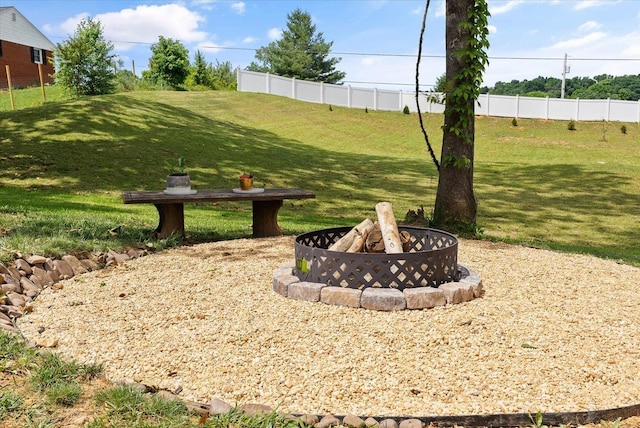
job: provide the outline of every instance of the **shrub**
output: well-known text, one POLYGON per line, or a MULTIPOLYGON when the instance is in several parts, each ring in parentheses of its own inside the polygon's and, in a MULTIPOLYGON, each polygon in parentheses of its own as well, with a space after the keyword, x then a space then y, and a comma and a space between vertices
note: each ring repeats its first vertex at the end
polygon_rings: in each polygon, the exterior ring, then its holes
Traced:
POLYGON ((511 122, 512 126, 517 127, 518 125, 517 119, 515 118, 513 118, 511 122))
POLYGON ((410 111, 408 106, 406 104, 403 109, 403 113, 408 115, 409 113, 410 115, 410 111))
POLYGON ((626 125, 622 125, 620 129, 622 134, 627 134, 627 129, 626 125))
POLYGON ((577 130, 576 129, 576 125, 574 120, 570 120, 567 125, 567 129, 571 131, 577 130))

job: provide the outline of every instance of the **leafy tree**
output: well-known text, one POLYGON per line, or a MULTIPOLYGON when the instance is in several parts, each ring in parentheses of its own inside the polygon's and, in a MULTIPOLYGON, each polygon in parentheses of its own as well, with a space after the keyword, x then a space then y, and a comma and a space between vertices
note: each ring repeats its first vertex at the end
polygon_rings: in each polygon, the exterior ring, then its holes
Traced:
POLYGON ((197 49, 194 59, 193 74, 193 83, 197 85, 207 86, 211 86, 211 76, 209 72, 208 65, 201 51, 197 49))
POLYGON ((435 92, 444 93, 446 92, 446 73, 441 74, 436 80, 435 84, 434 89, 435 92))
POLYGON ((151 46, 152 56, 149 62, 149 70, 146 70, 143 76, 155 83, 166 83, 173 87, 177 87, 183 84, 189 74, 189 52, 180 41, 160 36, 158 42, 151 46))
POLYGON ((283 31, 282 38, 256 50, 255 58, 258 62, 252 62, 246 69, 252 71, 267 72, 286 77, 293 77, 305 80, 320 81, 330 83, 337 83, 345 77, 346 73, 336 70, 336 66, 342 58, 328 58, 333 42, 325 42, 322 32, 316 34, 316 26, 312 24, 310 14, 299 9, 297 9, 288 15, 287 30, 283 31))
POLYGON ((220 90, 235 90, 237 87, 237 80, 235 72, 231 62, 227 61, 223 62, 216 61, 216 65, 210 64, 208 68, 208 71, 211 77, 212 85, 213 89, 220 90))
POLYGON ((75 96, 84 95, 98 95, 113 92, 115 88, 113 68, 113 45, 105 40, 100 22, 87 17, 79 23, 73 36, 61 43, 57 44, 53 54, 56 65, 55 81, 68 92, 75 96))

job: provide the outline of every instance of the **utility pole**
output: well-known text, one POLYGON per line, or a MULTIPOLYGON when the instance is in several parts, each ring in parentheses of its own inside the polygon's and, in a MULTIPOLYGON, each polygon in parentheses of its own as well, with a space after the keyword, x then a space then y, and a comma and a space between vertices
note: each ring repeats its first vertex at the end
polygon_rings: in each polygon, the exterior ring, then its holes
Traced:
POLYGON ((561 93, 561 99, 565 99, 565 86, 566 74, 570 73, 570 65, 567 65, 567 61, 568 55, 565 53, 564 59, 562 76, 561 93))

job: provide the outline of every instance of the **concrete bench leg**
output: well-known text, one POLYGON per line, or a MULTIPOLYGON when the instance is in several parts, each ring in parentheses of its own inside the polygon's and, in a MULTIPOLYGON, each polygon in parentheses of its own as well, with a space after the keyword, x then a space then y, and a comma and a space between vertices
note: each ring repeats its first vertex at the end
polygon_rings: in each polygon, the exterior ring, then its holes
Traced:
POLYGON ((278 212, 283 204, 283 200, 269 200, 267 201, 253 201, 253 236, 256 237, 281 236, 283 233, 278 224, 277 219, 278 212))
POLYGON ((184 222, 184 203, 169 203, 167 204, 154 204, 159 214, 159 223, 153 235, 158 238, 165 238, 173 234, 178 234, 183 237, 185 233, 184 222))

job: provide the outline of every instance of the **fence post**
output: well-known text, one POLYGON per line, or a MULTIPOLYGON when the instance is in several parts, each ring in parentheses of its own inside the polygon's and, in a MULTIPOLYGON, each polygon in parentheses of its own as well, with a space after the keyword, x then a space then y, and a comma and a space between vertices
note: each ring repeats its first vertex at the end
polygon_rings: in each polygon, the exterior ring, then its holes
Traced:
POLYGON ((6 66, 5 64, 8 87, 10 98, 11 109, 15 111, 15 105, 13 91, 11 77, 10 70, 10 66, 7 64, 6 66))
POLYGON ((270 73, 268 71, 265 75, 266 81, 266 93, 269 94, 271 93, 270 77, 270 73))
POLYGON ((550 106, 549 97, 548 95, 546 98, 546 108, 545 119, 548 120, 549 118, 549 110, 550 106))
POLYGON ((45 83, 43 79, 43 75, 42 64, 39 63, 38 65, 38 69, 40 82, 42 97, 44 103, 46 100, 45 83))
POLYGON ((377 88, 374 88, 373 95, 374 99, 373 100, 373 110, 376 111, 377 109, 378 99, 378 95, 377 88))
POLYGON ((291 97, 292 99, 296 99, 296 80, 294 76, 291 80, 291 84, 292 86, 291 88, 292 92, 291 97))
POLYGON ((323 104, 324 104, 324 83, 322 80, 320 83, 320 103, 323 104))
POLYGON ((236 84, 237 90, 238 92, 242 92, 241 77, 241 70, 239 66, 237 66, 236 69, 236 84))
POLYGON ((606 111, 605 113, 606 121, 609 122, 610 117, 611 99, 609 98, 607 98, 606 103, 606 111))
POLYGON ((351 87, 349 84, 347 87, 347 107, 350 108, 351 108, 351 87))
POLYGON ((640 100, 638 100, 638 105, 637 118, 637 122, 640 123, 640 100))
POLYGON ((578 98, 576 98, 576 111, 575 109, 576 117, 575 121, 580 121, 579 115, 580 115, 579 107, 579 103, 580 99, 578 98))
POLYGON ((517 119, 519 115, 519 95, 516 95, 515 100, 516 104, 515 111, 515 118, 517 119))

